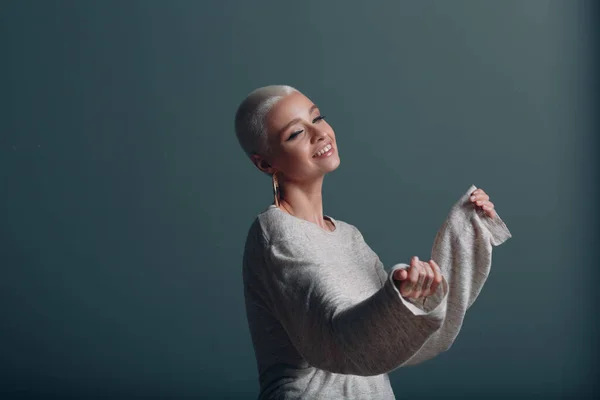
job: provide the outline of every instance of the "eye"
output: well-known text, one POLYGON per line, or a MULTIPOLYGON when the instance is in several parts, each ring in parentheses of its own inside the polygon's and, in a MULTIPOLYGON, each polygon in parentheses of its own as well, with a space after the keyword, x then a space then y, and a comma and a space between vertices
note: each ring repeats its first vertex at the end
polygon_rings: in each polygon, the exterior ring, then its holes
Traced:
MULTIPOLYGON (((301 130, 294 132, 290 135, 286 141, 292 140, 298 135, 305 131, 304 130, 301 130)), ((319 117, 314 118, 312 122, 315 123, 319 122, 320 120, 324 120, 325 118, 325 116, 323 115, 317 116, 319 117)))
POLYGON ((297 131, 291 134, 289 138, 287 139, 288 141, 291 140, 304 131, 305 130, 299 130, 301 131, 297 131))

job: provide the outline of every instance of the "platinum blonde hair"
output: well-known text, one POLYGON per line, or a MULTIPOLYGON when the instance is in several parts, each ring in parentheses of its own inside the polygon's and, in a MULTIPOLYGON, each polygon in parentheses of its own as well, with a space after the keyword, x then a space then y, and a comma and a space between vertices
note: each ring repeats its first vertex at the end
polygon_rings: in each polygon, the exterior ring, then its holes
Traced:
POLYGON ((265 124, 265 117, 279 101, 288 95, 299 90, 287 85, 270 85, 256 89, 247 95, 238 108, 235 117, 235 132, 240 145, 248 157, 255 153, 262 155, 268 155, 270 151, 268 143, 268 134, 265 124))

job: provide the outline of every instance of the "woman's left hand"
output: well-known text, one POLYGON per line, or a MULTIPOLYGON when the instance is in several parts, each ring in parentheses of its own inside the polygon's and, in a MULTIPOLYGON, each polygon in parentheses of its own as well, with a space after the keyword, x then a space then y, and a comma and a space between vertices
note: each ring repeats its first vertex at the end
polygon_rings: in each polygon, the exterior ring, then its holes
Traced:
POLYGON ((479 188, 472 192, 470 197, 470 201, 474 203, 477 207, 481 207, 486 213, 488 215, 492 218, 496 217, 496 213, 494 210, 494 205, 490 200, 489 202, 489 197, 483 190, 479 188))

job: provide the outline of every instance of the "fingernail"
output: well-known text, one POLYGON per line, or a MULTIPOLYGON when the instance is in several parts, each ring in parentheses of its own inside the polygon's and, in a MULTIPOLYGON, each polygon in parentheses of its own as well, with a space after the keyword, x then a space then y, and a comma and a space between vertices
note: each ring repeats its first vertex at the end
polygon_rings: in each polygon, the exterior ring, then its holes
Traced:
POLYGON ((418 256, 415 256, 415 261, 419 261, 419 260, 418 256))

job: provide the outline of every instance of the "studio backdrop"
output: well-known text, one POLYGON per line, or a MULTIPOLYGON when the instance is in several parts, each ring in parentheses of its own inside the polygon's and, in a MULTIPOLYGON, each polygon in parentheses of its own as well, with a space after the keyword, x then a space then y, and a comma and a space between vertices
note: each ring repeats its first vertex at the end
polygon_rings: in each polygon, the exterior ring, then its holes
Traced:
POLYGON ((387 2, 381 1, 8 1, 0 3, 0 322, 0 392, 2 398, 105 395, 256 399, 258 376, 245 313, 241 269, 244 240, 253 218, 273 201, 270 179, 251 164, 236 141, 233 124, 237 104, 255 87, 285 83, 299 89, 318 105, 336 132, 341 166, 324 179, 324 213, 356 226, 387 268, 416 256, 428 258, 435 234, 453 204, 472 184, 485 190, 514 237, 494 250, 491 274, 452 348, 433 360, 389 374, 397 398, 505 397, 592 396, 597 369, 593 283, 598 276, 591 251, 596 242, 598 177, 595 172, 597 138, 593 136, 593 2, 548 0, 387 2))

